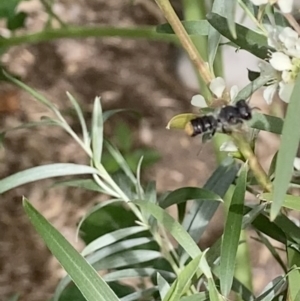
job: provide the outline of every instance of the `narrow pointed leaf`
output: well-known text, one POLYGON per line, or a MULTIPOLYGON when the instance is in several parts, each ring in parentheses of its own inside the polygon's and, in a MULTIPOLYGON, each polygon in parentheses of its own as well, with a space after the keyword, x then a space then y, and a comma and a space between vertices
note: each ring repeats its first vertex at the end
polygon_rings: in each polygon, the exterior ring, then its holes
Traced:
POLYGON ((237 37, 236 39, 233 38, 228 27, 227 19, 219 14, 215 13, 211 13, 207 15, 207 19, 210 24, 222 35, 237 45, 242 49, 246 50, 259 58, 264 59, 268 58, 268 52, 271 48, 268 45, 266 36, 261 35, 253 31, 248 28, 238 24, 235 25, 236 29, 237 37))
POLYGON ((300 131, 296 130, 300 128, 300 103, 299 99, 300 91, 300 77, 298 74, 295 84, 291 97, 287 110, 285 121, 283 126, 281 142, 280 147, 278 152, 277 161, 275 172, 275 176, 273 194, 273 201, 271 205, 271 219, 274 220, 279 212, 282 205, 284 201, 284 197, 288 188, 291 178, 293 170, 293 165, 294 159, 296 155, 299 143, 300 137, 300 131))
POLYGON ((200 254, 192 260, 189 264, 185 266, 181 273, 178 276, 178 277, 173 283, 171 287, 166 295, 163 300, 164 301, 178 301, 183 294, 185 294, 186 290, 190 287, 191 283, 193 277, 197 271, 200 263, 201 257, 204 254, 200 254))
POLYGON ((236 187, 232 197, 227 217, 222 244, 221 250, 220 273, 220 279, 221 289, 222 295, 226 296, 230 293, 235 269, 236 256, 239 243, 240 236, 242 228, 243 212, 243 207, 245 196, 246 189, 247 171, 247 165, 245 164, 242 169, 239 178, 238 178, 236 187))
POLYGON ((127 237, 147 230, 145 227, 141 226, 135 226, 133 227, 129 227, 121 229, 108 233, 105 234, 99 237, 93 241, 88 245, 87 245, 81 253, 84 256, 91 253, 95 252, 95 251, 114 243, 127 237))
POLYGON ((157 273, 157 283, 161 300, 163 300, 167 294, 170 289, 170 285, 169 284, 160 273, 157 273))
POLYGON ((50 250, 70 276, 87 301, 119 301, 118 297, 115 294, 105 282, 98 274, 61 234, 26 200, 23 200, 23 207, 31 222, 50 250))
MULTIPOLYGON (((211 70, 213 70, 213 66, 216 55, 221 39, 221 35, 218 30, 217 30, 212 26, 209 27, 208 40, 208 62, 211 70)), ((212 12, 216 13, 220 15, 224 15, 225 11, 225 7, 226 5, 224 1, 222 0, 215 0, 213 3, 212 8, 212 12)))
POLYGON ((98 171, 96 169, 89 166, 69 163, 56 163, 58 164, 41 165, 43 166, 34 167, 17 173, 0 180, 0 194, 18 186, 25 184, 36 181, 49 178, 64 176, 72 175, 89 174, 98 174, 98 171))
POLYGON ((154 216, 154 218, 168 230, 175 239, 185 250, 193 259, 201 253, 200 249, 183 227, 172 217, 165 211, 157 205, 149 202, 133 202, 137 205, 145 210, 149 213, 154 216))
MULTIPOLYGON (((203 201, 194 201, 189 211, 186 215, 183 222, 184 227, 195 241, 198 242, 205 230, 212 217, 216 211, 218 207, 220 202, 215 202, 207 201, 201 200, 203 201)), ((223 197, 234 180, 238 171, 238 169, 233 159, 228 157, 222 162, 209 179, 206 183, 203 188, 215 193, 221 197, 223 197)))
POLYGON ((101 106, 100 99, 99 97, 96 97, 94 103, 92 118, 92 139, 93 159, 95 163, 96 164, 100 164, 102 155, 103 139, 103 125, 102 110, 101 106))
POLYGON ((68 92, 67 91, 67 95, 73 106, 76 112, 81 126, 83 138, 85 145, 89 146, 89 134, 88 132, 86 123, 81 109, 76 99, 68 92))

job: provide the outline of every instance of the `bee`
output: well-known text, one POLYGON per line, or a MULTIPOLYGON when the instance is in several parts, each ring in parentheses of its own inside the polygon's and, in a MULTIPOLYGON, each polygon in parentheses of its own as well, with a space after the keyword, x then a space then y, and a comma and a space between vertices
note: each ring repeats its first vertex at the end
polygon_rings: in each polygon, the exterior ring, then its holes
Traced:
POLYGON ((250 108, 246 101, 242 99, 238 101, 235 105, 226 105, 215 111, 214 114, 209 114, 195 118, 191 120, 186 124, 185 129, 186 133, 192 137, 196 136, 200 134, 205 134, 207 137, 207 139, 211 139, 215 134, 217 132, 227 133, 225 134, 231 133, 233 128, 238 125, 245 123, 243 122, 252 119, 252 108, 250 108))

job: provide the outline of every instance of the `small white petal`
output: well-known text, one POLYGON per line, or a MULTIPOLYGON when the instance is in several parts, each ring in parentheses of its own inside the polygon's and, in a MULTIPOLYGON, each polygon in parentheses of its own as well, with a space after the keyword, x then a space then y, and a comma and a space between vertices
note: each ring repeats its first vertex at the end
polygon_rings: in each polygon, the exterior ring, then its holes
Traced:
POLYGON ((298 33, 296 31, 289 27, 286 27, 282 29, 278 37, 283 43, 285 39, 288 38, 293 38, 297 39, 298 37, 298 33))
POLYGON ((227 141, 223 143, 220 147, 220 151, 231 152, 237 152, 238 150, 237 146, 231 141, 227 141))
POLYGON ((272 102, 275 94, 277 90, 277 84, 275 84, 268 86, 263 92, 263 97, 268 105, 270 105, 272 102))
POLYGON ((297 156, 294 160, 294 161, 293 165, 295 169, 299 171, 300 169, 300 158, 297 158, 297 156))
POLYGON ((293 0, 278 0, 277 3, 280 9, 283 13, 291 13, 293 8, 293 0))
POLYGON ((300 38, 298 38, 296 43, 295 46, 297 50, 300 50, 300 38))
POLYGON ((290 99, 294 86, 294 82, 290 83, 285 83, 281 81, 279 84, 279 96, 284 102, 289 103, 290 99))
POLYGON ((194 95, 191 100, 191 104, 196 107, 204 108, 208 106, 207 105, 205 98, 202 95, 198 94, 196 95, 194 95))
POLYGON ((268 2, 268 0, 251 0, 251 1, 253 4, 258 6, 259 5, 267 4, 268 2))
POLYGON ((230 98, 232 102, 238 94, 239 90, 238 86, 236 85, 235 85, 231 87, 230 92, 230 98))
POLYGON ((282 80, 286 83, 290 82, 292 80, 292 76, 290 71, 283 71, 281 75, 282 80))
POLYGON ((274 52, 273 54, 272 52, 272 57, 269 61, 273 68, 279 71, 290 70, 292 67, 292 63, 289 57, 285 54, 281 52, 274 52))
POLYGON ((220 77, 216 77, 218 78, 213 79, 210 83, 209 87, 212 92, 220 99, 226 87, 224 79, 220 77))
POLYGON ((286 52, 289 56, 297 58, 300 58, 300 51, 298 49, 294 48, 288 48, 286 52))
POLYGON ((287 37, 289 38, 286 38, 284 42, 284 46, 288 49, 293 48, 296 46, 297 38, 287 37))

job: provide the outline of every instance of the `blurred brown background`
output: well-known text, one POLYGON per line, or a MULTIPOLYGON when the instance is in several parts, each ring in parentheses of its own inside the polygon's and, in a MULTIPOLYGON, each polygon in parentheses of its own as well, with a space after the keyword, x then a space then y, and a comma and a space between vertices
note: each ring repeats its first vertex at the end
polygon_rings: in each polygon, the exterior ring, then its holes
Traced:
MULTIPOLYGON (((182 69, 178 70, 178 64, 181 53, 175 46, 160 42, 114 38, 89 38, 76 40, 66 39, 32 45, 24 45, 12 48, 3 56, 2 60, 10 71, 20 76, 25 83, 40 92, 66 111, 71 107, 65 92, 68 91, 76 97, 88 116, 91 112, 94 97, 100 95, 104 109, 131 108, 141 113, 142 119, 134 118, 129 114, 123 113, 112 118, 106 125, 106 133, 109 138, 113 136, 115 126, 120 122, 125 122, 131 130, 136 147, 149 146, 160 153, 162 159, 144 172, 144 179, 157 180, 157 190, 162 191, 170 190, 185 186, 201 186, 216 167, 211 144, 201 145, 200 140, 190 138, 180 131, 167 131, 165 127, 170 118, 179 113, 195 111, 190 104, 191 97, 200 91, 187 84, 194 79, 188 70, 182 69)), ((53 180, 46 180, 17 188, 0 196, 0 300, 6 300, 12 293, 19 293, 22 301, 29 300, 45 300, 51 296, 59 278, 64 274, 61 268, 45 247, 33 229, 23 211, 21 201, 23 195, 27 197, 41 213, 60 230, 78 250, 82 249, 82 243, 74 243, 76 223, 88 208, 101 199, 99 195, 78 189, 56 188, 48 189, 53 180)), ((59 128, 51 127, 41 127, 32 129, 12 132, 7 135, 4 148, 0 150, 1 162, 0 174, 1 178, 21 170, 43 164, 72 162, 79 163, 88 163, 86 156, 73 139, 59 128)), ((80 0, 59 0, 54 7, 56 13, 67 23, 81 25, 109 24, 115 26, 154 25, 165 22, 154 1, 142 0, 135 1, 132 5, 128 1, 80 0)), ((9 84, 0 84, 0 114, 1 130, 18 125, 22 122, 37 120, 48 112, 30 96, 9 84)), ((252 240, 251 246, 254 269, 254 284, 257 292, 261 289, 265 283, 280 272, 268 252, 252 240)), ((36 32, 42 29, 48 17, 38 0, 22 2, 23 9, 30 15, 24 32, 36 32)), ((274 136, 263 134, 258 150, 266 167, 277 144, 274 136), (269 148, 266 153, 266 144, 269 148)), ((220 212, 214 224, 204 238, 204 244, 208 244, 221 234, 220 212)), ((259 95, 252 101, 264 110, 265 105, 259 95)), ((234 82, 244 70, 236 69, 230 82, 234 82)), ((70 124, 75 128, 79 129, 76 118, 69 117, 70 124)), ((225 63, 232 67, 234 59, 225 63)), ((175 3, 176 8, 180 13, 180 6, 175 3)))

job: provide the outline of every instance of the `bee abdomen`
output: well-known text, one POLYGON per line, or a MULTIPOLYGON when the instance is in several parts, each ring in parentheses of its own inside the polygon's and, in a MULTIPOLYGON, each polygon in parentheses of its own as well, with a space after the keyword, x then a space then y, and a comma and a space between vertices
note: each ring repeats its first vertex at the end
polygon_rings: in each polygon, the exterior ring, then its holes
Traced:
POLYGON ((207 116, 198 117, 194 119, 190 120, 190 122, 186 124, 185 130, 187 134, 193 137, 200 134, 211 132, 215 131, 218 125, 218 123, 214 116, 210 115, 205 115, 207 116))

